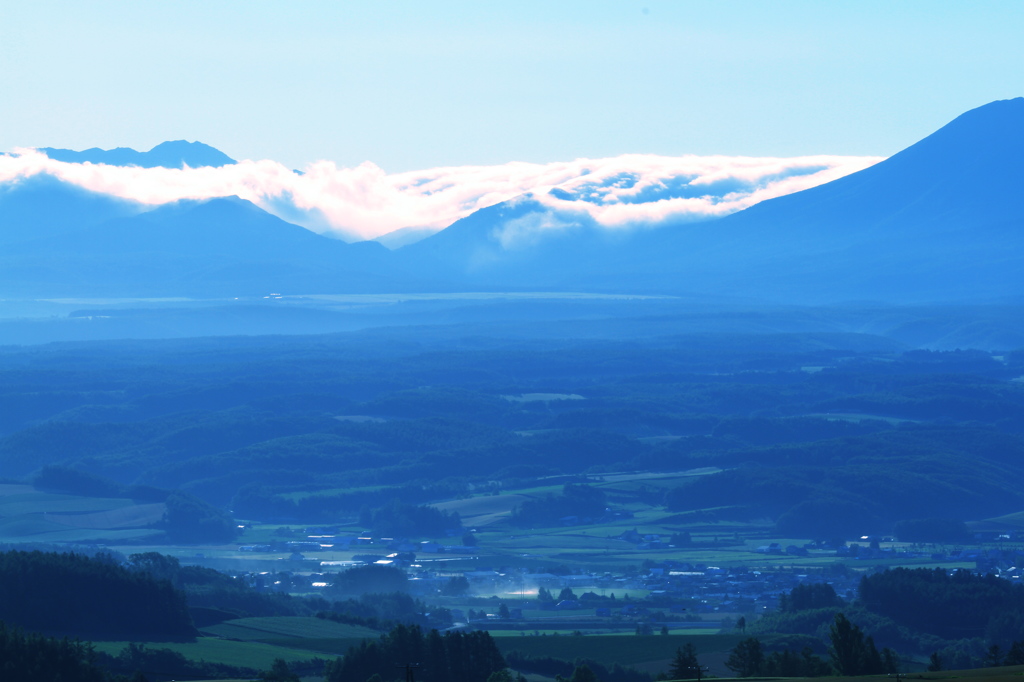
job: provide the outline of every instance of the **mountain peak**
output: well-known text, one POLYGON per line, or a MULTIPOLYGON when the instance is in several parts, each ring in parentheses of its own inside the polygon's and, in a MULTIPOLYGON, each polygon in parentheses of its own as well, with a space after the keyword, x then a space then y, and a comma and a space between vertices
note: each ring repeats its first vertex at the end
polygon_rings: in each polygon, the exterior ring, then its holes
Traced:
POLYGON ((107 150, 93 148, 81 151, 53 148, 42 148, 38 150, 54 160, 72 163, 89 163, 119 166, 134 166, 146 168, 160 167, 178 169, 185 167, 219 167, 236 163, 235 160, 213 147, 197 141, 176 140, 160 143, 147 152, 140 152, 131 148, 123 147, 107 150))

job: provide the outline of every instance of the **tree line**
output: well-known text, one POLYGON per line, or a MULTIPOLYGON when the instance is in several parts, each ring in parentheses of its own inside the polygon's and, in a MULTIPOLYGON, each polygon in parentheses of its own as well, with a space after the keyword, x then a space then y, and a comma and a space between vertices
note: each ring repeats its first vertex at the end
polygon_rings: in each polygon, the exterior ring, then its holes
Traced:
POLYGON ((350 648, 344 656, 328 663, 325 672, 325 682, 378 679, 387 682, 404 679, 405 673, 397 665, 414 664, 422 667, 415 676, 423 682, 448 682, 455 679, 464 682, 486 682, 493 673, 505 669, 506 663, 490 635, 485 631, 452 631, 441 633, 433 629, 425 632, 419 626, 401 624, 375 641, 363 641, 360 645, 350 648))

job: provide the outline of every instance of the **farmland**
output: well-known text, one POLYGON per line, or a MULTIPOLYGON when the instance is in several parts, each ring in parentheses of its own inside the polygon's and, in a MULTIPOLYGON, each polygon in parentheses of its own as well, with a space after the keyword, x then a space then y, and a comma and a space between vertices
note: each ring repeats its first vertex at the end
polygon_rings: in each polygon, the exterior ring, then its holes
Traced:
MULTIPOLYGON (((316 657, 308 650, 250 641, 235 641, 213 637, 201 637, 192 642, 145 642, 147 648, 166 649, 182 654, 187 658, 198 662, 202 661, 246 668, 269 669, 277 657, 293 663, 316 657)), ((98 641, 93 643, 96 650, 115 656, 128 646, 128 641, 98 641)))
POLYGON ((49 493, 24 484, 0 484, 0 542, 80 543, 89 542, 117 543, 142 540, 161 534, 151 527, 161 520, 164 510, 163 504, 139 504, 130 499, 88 497, 77 495, 49 493))

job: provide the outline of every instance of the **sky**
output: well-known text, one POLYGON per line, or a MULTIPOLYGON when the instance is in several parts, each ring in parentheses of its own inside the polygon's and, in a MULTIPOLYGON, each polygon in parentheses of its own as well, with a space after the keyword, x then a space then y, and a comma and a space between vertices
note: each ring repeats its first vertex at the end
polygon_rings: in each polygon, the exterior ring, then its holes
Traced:
POLYGON ((429 0, 366 2, 167 1, 17 2, 0 1, 0 150, 46 146, 76 149, 124 146, 144 150, 171 139, 200 140, 238 159, 272 159, 294 169, 324 160, 349 169, 368 161, 390 174, 440 167, 563 162, 625 155, 794 157, 811 155, 890 156, 971 108, 1024 93, 1024 2, 869 1, 686 1, 434 2, 429 0))

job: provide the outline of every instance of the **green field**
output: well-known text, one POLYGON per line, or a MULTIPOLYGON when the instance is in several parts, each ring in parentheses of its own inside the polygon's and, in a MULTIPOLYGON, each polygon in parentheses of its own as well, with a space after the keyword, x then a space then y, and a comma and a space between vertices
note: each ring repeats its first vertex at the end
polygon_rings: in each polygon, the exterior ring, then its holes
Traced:
POLYGON ((100 498, 42 492, 28 485, 0 484, 0 541, 9 542, 29 541, 34 542, 74 543, 81 542, 133 542, 162 534, 149 526, 160 520, 163 513, 163 504, 137 504, 128 498, 100 498))
MULTIPOLYGON (((734 520, 732 507, 673 514, 647 503, 665 491, 715 469, 697 469, 684 472, 607 474, 590 482, 614 498, 614 507, 630 510, 634 516, 606 523, 526 529, 509 527, 508 519, 515 506, 528 499, 561 492, 561 485, 542 485, 438 503, 437 508, 459 513, 468 527, 477 528, 479 560, 449 555, 420 555, 422 562, 443 559, 450 570, 471 569, 482 560, 492 560, 506 566, 540 568, 555 564, 600 571, 620 571, 648 561, 673 560, 719 566, 791 567, 803 570, 849 560, 830 553, 813 552, 807 557, 756 553, 756 547, 772 542, 802 546, 807 539, 773 537, 773 524, 764 520, 734 520), (689 532, 693 544, 684 547, 645 549, 615 537, 632 528, 643 534, 660 534, 665 541, 671 533, 689 532)), ((101 542, 129 553, 153 549, 222 570, 265 570, 287 553, 240 553, 235 543, 216 547, 175 547, 159 544, 161 533, 148 526, 163 513, 159 505, 139 505, 128 499, 83 497, 43 492, 23 484, 0 484, 0 541, 22 541, 68 543, 101 542)), ((259 524, 244 531, 237 544, 264 544, 281 540, 306 538, 300 525, 259 524)), ((894 557, 857 561, 857 567, 934 565, 930 558, 894 557)), ((314 557, 323 560, 347 560, 355 553, 384 553, 384 547, 372 545, 344 550, 325 549, 314 557)), ((1009 515, 998 520, 1006 525, 1023 524, 1024 515, 1009 515)))
MULTIPOLYGON (((957 680, 957 682, 972 682, 976 680, 983 682, 1019 682, 1024 674, 1024 666, 1010 666, 1004 667, 928 672, 904 675, 903 679, 923 680, 935 682, 940 682, 946 680, 957 680)), ((815 678, 824 681, 834 681, 855 679, 864 682, 892 682, 897 678, 887 675, 871 675, 871 676, 847 677, 842 678, 838 677, 815 678)), ((797 678, 768 678, 751 677, 747 678, 736 678, 752 682, 759 682, 763 680, 794 679, 797 678)))
POLYGON ((571 635, 511 636, 496 637, 496 642, 503 653, 518 651, 534 658, 549 657, 567 660, 586 658, 609 666, 615 663, 632 666, 647 663, 655 663, 671 659, 677 648, 692 642, 700 655, 731 650, 742 639, 740 635, 707 634, 703 635, 679 635, 675 634, 642 636, 617 634, 576 636, 571 635))
POLYGON ((278 641, 291 638, 298 639, 355 639, 376 638, 381 633, 366 627, 344 624, 313 617, 256 617, 232 620, 201 629, 203 633, 226 638, 244 641, 278 641))
POLYGON ((1024 528, 1024 512, 1018 512, 991 519, 987 519, 980 523, 990 525, 994 524, 999 527, 1005 527, 1024 528))
MULTIPOLYGON (((317 656, 309 650, 256 642, 236 641, 213 637, 202 637, 193 642, 143 642, 148 648, 157 649, 165 648, 180 653, 190 660, 269 670, 275 659, 281 658, 289 662, 308 660, 317 656)), ((94 649, 115 656, 130 643, 126 641, 94 642, 94 649)))
POLYGON ((244 642, 260 643, 293 650, 302 650, 318 657, 331 657, 344 654, 350 647, 357 646, 363 639, 376 639, 381 633, 369 628, 338 623, 328 620, 311 617, 257 617, 232 620, 202 629, 203 634, 244 642))

